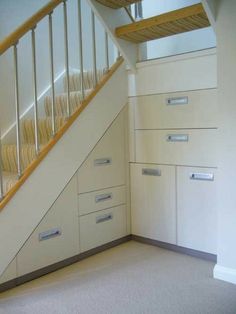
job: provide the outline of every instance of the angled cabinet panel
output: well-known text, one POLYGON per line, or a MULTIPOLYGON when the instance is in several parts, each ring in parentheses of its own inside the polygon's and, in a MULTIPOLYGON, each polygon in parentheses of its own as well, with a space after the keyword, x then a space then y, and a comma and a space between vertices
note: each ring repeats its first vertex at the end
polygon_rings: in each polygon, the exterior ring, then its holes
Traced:
POLYGON ((124 112, 121 112, 107 131, 89 156, 81 167, 78 172, 78 183, 79 193, 83 193, 116 186, 125 184, 125 133, 124 116, 124 112))
POLYGON ((175 167, 169 166, 131 164, 131 214, 132 225, 131 223, 132 234, 165 242, 176 244, 176 207, 175 200, 176 202, 175 185, 175 167))
POLYGON ((217 250, 217 187, 216 189, 217 181, 217 171, 214 169, 185 167, 177 167, 177 211, 178 233, 178 245, 189 248, 209 253, 216 254, 217 250))
POLYGON ((0 275, 0 284, 4 283, 16 278, 17 277, 16 268, 16 259, 14 259, 9 265, 5 271, 2 275, 1 277, 0 275))
POLYGON ((77 195, 77 181, 75 176, 69 183, 46 215, 30 237, 17 255, 17 263, 18 275, 19 277, 23 275, 34 271, 55 263, 76 255, 79 253, 79 233, 77 195))

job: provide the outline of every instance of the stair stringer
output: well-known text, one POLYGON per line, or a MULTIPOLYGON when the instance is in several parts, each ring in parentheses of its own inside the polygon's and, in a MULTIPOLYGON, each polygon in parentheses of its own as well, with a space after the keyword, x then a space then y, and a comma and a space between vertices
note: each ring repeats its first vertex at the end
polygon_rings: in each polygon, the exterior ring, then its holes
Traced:
POLYGON ((42 219, 57 198, 78 169, 112 122, 127 102, 128 92, 127 87, 128 85, 125 64, 123 63, 117 70, 84 110, 73 124, 39 165, 4 208, 0 214, 0 276, 17 254, 35 228, 42 219))
POLYGON ((136 63, 138 59, 138 45, 121 39, 117 38, 115 34, 115 30, 117 27, 131 23, 130 19, 124 8, 122 8, 117 10, 109 8, 99 3, 95 0, 87 0, 92 9, 95 13, 106 30, 109 34, 115 44, 119 49, 122 55, 130 67, 132 71, 136 72, 136 63))

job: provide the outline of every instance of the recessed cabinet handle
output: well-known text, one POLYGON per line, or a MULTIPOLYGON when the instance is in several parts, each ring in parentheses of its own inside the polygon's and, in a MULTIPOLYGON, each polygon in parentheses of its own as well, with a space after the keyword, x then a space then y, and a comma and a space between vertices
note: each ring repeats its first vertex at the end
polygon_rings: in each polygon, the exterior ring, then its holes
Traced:
POLYGON ((178 97, 168 98, 166 100, 166 104, 169 105, 184 105, 188 104, 188 97, 186 96, 182 97, 178 97))
POLYGON ((186 134, 169 134, 168 136, 167 134, 166 140, 169 142, 188 142, 189 138, 190 137, 186 134))
POLYGON ((193 180, 211 181, 214 181, 214 174, 210 173, 190 173, 190 179, 193 180))
POLYGON ((108 221, 113 219, 113 215, 114 214, 111 213, 107 214, 96 217, 96 224, 108 221))
POLYGON ((112 159, 110 158, 101 158, 99 159, 95 159, 94 161, 94 165, 97 166, 110 165, 112 163, 112 159))
POLYGON ((62 233, 61 229, 60 228, 56 228, 54 229, 50 229, 52 230, 45 231, 41 233, 39 233, 39 241, 42 241, 50 239, 61 235, 62 233))
POLYGON ((143 168, 142 171, 142 175, 155 176, 161 176, 161 170, 159 169, 153 169, 147 168, 143 168))
POLYGON ((111 200, 112 198, 112 193, 106 193, 108 194, 103 194, 95 196, 95 202, 98 203, 104 201, 111 200))

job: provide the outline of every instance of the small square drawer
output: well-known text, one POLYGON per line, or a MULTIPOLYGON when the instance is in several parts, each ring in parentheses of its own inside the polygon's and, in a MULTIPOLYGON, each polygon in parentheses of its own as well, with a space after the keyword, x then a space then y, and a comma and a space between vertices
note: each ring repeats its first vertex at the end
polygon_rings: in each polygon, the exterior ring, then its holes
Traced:
POLYGON ((81 252, 87 251, 91 249, 112 241, 121 238, 126 235, 126 228, 127 230, 126 221, 126 206, 122 205, 86 215, 79 217, 80 225, 80 238, 81 252))
POLYGON ((101 190, 93 192, 85 193, 79 195, 79 214, 80 216, 112 207, 117 206, 123 204, 125 204, 126 200, 126 190, 125 186, 121 186, 117 187, 106 189, 101 190))

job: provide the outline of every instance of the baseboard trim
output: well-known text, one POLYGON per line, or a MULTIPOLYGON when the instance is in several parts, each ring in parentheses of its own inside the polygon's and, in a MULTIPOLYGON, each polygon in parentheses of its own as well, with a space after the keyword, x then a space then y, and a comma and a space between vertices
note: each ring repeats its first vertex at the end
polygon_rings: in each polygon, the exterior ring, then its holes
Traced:
POLYGON ((234 269, 226 267, 221 266, 217 264, 214 268, 214 278, 217 279, 221 280, 234 284, 236 284, 236 269, 234 269))
POLYGON ((65 267, 73 264, 94 255, 100 253, 104 251, 122 244, 131 240, 131 235, 129 235, 110 242, 90 250, 79 254, 56 263, 30 273, 9 281, 4 283, 0 284, 0 293, 8 290, 32 280, 36 279, 45 275, 53 272, 65 267))
POLYGON ((169 250, 187 255, 195 257, 214 262, 216 263, 217 261, 217 255, 212 254, 199 251, 183 247, 156 240, 135 235, 132 235, 132 240, 146 244, 152 245, 155 246, 169 250))

